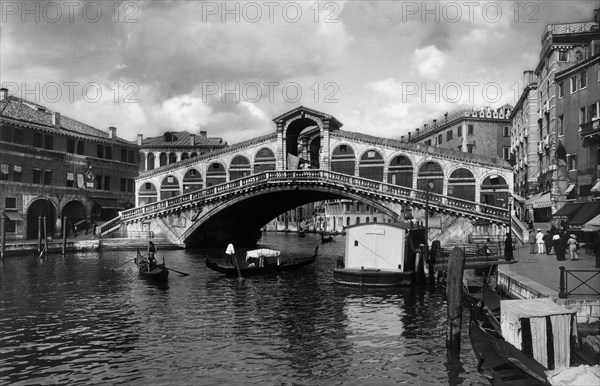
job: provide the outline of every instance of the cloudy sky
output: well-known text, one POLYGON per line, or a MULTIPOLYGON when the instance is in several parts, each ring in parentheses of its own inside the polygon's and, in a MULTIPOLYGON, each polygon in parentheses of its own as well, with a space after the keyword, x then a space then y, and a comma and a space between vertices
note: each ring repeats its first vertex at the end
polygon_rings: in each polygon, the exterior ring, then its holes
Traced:
POLYGON ((0 82, 14 95, 31 100, 103 130, 116 125, 119 136, 132 141, 139 132, 151 137, 168 130, 208 131, 209 136, 222 137, 231 144, 274 131, 273 118, 300 105, 332 114, 345 125, 342 129, 396 138, 430 120, 465 105, 497 107, 517 101, 523 72, 538 64, 542 33, 547 24, 593 20, 593 9, 600 8, 600 0, 530 1, 344 1, 253 2, 184 0, 136 1, 18 1, 0 1, 0 82))

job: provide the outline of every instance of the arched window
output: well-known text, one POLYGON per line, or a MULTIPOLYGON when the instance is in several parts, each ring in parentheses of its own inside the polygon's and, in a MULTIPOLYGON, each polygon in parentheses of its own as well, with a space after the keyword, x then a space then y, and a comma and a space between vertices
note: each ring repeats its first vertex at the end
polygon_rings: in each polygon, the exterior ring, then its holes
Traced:
POLYGON ((418 174, 417 185, 417 189, 423 191, 427 191, 429 188, 429 192, 439 194, 443 194, 443 184, 444 174, 442 168, 440 164, 434 161, 428 161, 420 166, 418 174), (431 187, 427 186, 431 183, 431 187))
POLYGON ((163 152, 163 153, 160 154, 160 159, 159 157, 161 167, 167 165, 168 163, 168 158, 167 154, 163 152))
POLYGON ((384 161, 382 155, 378 151, 374 150, 368 150, 362 155, 359 166, 359 177, 366 178, 373 180, 379 181, 383 181, 384 161))
POLYGON ((400 155, 395 157, 394 157, 390 163, 388 170, 388 183, 409 188, 412 188, 413 180, 413 167, 411 161, 405 156, 400 155))
POLYGON ((470 201, 475 202, 475 179, 472 172, 470 170, 463 168, 459 168, 451 173, 448 183, 448 196, 470 201))
POLYGON ((210 165, 207 170, 206 175, 206 186, 209 187, 215 185, 221 184, 226 182, 226 173, 225 168, 220 162, 215 162, 210 165))
POLYGON ((181 194, 180 189, 179 182, 175 176, 169 175, 164 178, 161 184, 160 193, 160 199, 162 200, 177 196, 181 194))
POLYGON ((158 200, 158 195, 157 190, 155 186, 152 182, 144 182, 140 187, 138 191, 138 195, 139 201, 138 205, 141 206, 155 202, 158 200))
POLYGON ((268 148, 261 148, 256 154, 254 161, 254 173, 260 173, 265 171, 274 170, 276 169, 276 161, 275 156, 272 150, 268 148))
POLYGON ((348 145, 338 145, 334 150, 331 157, 331 171, 345 174, 350 175, 355 175, 355 157, 353 149, 348 145))
POLYGON ((175 153, 170 153, 169 156, 169 164, 176 163, 177 161, 177 157, 175 153))
POLYGON ((508 208, 508 185, 503 177, 496 175, 491 175, 484 179, 480 187, 480 202, 483 204, 489 205, 497 207, 508 208))
POLYGON ((148 156, 148 170, 153 170, 155 167, 155 157, 154 153, 149 153, 148 156))
POLYGON ((233 159, 230 165, 229 177, 230 181, 248 176, 251 174, 251 170, 250 161, 246 157, 241 155, 236 155, 233 159))
POLYGON ((189 158, 189 156, 187 152, 185 152, 181 154, 181 161, 185 160, 189 158))
POLYGON ((188 193, 194 191, 203 189, 203 180, 201 174, 195 169, 190 169, 185 173, 183 181, 183 193, 188 193))

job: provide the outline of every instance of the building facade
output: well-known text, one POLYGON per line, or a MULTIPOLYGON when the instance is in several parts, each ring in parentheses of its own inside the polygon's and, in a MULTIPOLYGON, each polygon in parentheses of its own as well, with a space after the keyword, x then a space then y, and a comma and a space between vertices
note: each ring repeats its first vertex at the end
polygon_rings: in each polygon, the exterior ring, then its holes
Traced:
POLYGON ((505 105, 495 110, 488 107, 477 110, 469 109, 462 109, 445 115, 440 119, 434 119, 431 123, 424 124, 423 128, 418 128, 413 132, 407 134, 407 142, 414 143, 423 143, 429 146, 440 147, 472 153, 497 156, 506 160, 510 159, 510 122, 509 118, 513 106, 505 105))
POLYGON ((340 200, 330 200, 322 202, 315 215, 315 222, 317 225, 317 230, 326 232, 339 233, 343 232, 346 226, 363 223, 392 222, 392 218, 381 212, 378 209, 359 201, 346 199, 340 200))
POLYGON ((82 227, 113 218, 118 215, 118 210, 133 207, 135 202, 134 181, 138 174, 138 148, 136 144, 117 137, 117 129, 111 126, 107 132, 97 129, 50 110, 41 105, 8 95, 8 89, 0 89, 0 96, 0 197, 0 209, 5 214, 6 239, 36 239, 46 217, 46 236, 57 236, 61 234, 63 216, 67 218, 68 225, 79 223, 82 227))

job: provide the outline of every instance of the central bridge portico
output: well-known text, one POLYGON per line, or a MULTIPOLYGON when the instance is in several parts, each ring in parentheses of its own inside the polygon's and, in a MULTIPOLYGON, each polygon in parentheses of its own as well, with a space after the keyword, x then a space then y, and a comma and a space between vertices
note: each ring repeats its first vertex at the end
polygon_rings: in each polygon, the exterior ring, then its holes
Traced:
POLYGON ((475 229, 473 223, 494 224, 496 233, 505 232, 504 226, 508 224, 508 192, 512 191, 512 171, 508 163, 501 159, 372 136, 340 130, 342 124, 331 116, 302 106, 274 119, 276 132, 193 158, 145 172, 136 179, 136 208, 121 212, 120 217, 103 226, 102 233, 123 226, 125 231, 151 231, 163 234, 173 242, 188 245, 201 245, 248 241, 270 220, 285 211, 309 202, 339 198, 349 198, 362 201, 397 219, 410 212, 415 219, 424 220, 427 200, 431 209, 430 218, 443 225, 444 231, 429 234, 441 240, 463 242, 475 229))

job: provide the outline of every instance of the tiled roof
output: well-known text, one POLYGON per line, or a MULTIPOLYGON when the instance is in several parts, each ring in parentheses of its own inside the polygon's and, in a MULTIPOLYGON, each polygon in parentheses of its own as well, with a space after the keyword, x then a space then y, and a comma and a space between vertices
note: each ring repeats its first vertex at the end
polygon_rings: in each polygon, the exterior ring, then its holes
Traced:
MULTIPOLYGON (((0 117, 17 120, 25 123, 29 123, 46 126, 50 129, 67 134, 69 132, 90 136, 105 140, 111 140, 108 132, 90 126, 63 115, 60 116, 60 129, 56 128, 52 123, 52 112, 43 106, 15 97, 8 97, 0 102, 0 117)), ((115 141, 132 145, 133 143, 117 137, 115 141)))
POLYGON ((169 142, 165 140, 165 136, 163 135, 156 137, 150 137, 142 140, 142 148, 153 147, 183 146, 196 146, 219 147, 226 147, 227 143, 220 138, 213 137, 211 138, 195 134, 195 144, 191 145, 191 136, 192 134, 186 131, 181 131, 177 132, 170 132, 177 139, 169 142))

